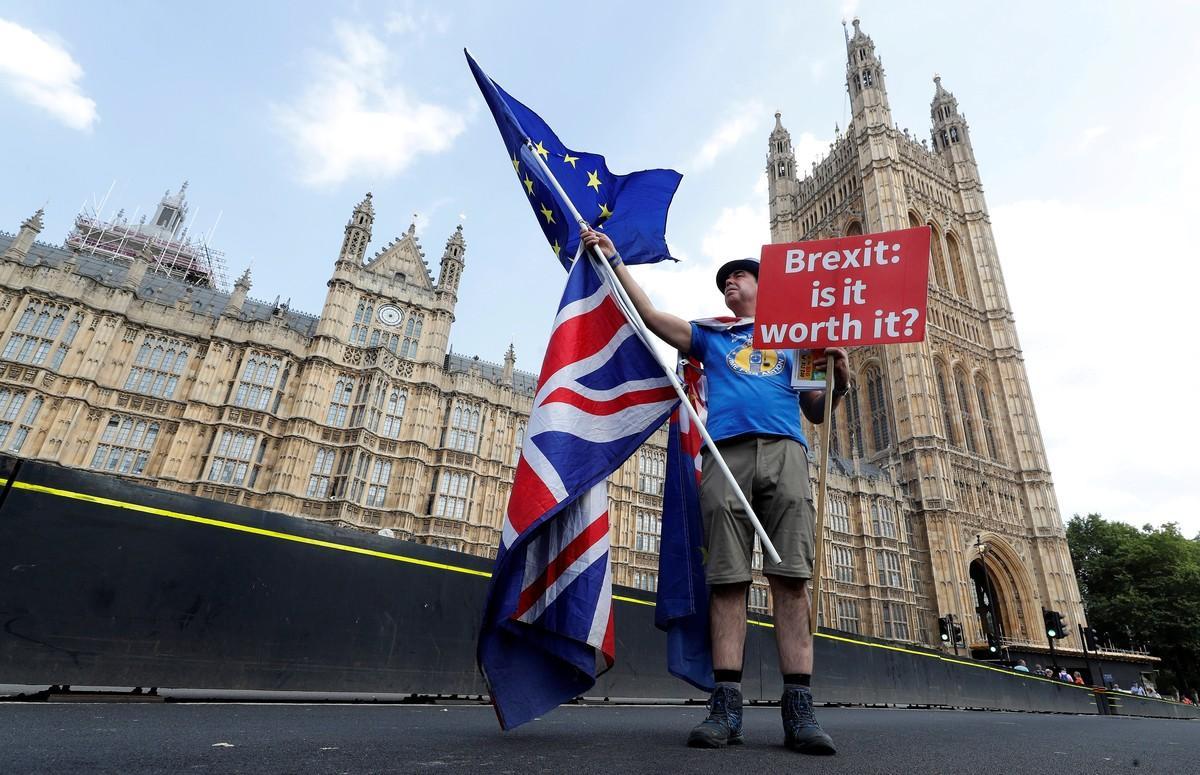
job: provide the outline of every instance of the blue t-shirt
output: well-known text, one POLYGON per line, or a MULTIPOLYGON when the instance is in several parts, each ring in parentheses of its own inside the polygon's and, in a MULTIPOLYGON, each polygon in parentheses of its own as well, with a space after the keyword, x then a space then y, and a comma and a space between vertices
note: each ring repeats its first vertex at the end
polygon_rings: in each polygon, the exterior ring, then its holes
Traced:
POLYGON ((801 425, 798 393, 791 386, 792 352, 788 350, 755 350, 752 345, 753 325, 749 323, 726 330, 714 330, 692 322, 690 355, 701 361, 707 381, 708 405, 707 427, 715 442, 741 435, 767 435, 793 438, 808 448, 801 425))

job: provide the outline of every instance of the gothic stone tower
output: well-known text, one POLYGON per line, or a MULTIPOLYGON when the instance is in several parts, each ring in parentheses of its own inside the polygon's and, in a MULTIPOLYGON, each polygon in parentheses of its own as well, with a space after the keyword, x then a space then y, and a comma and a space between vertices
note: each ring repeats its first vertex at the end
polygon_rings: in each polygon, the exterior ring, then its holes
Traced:
MULTIPOLYGON (((988 630, 1012 643, 1045 646, 1040 607, 1061 611, 1070 623, 1084 623, 1083 611, 992 232, 967 123, 953 95, 935 78, 931 145, 893 126, 883 66, 872 42, 855 19, 847 43, 847 85, 852 107, 852 123, 833 142, 830 154, 799 178, 788 132, 777 115, 767 155, 772 240, 777 243, 930 225, 932 238, 927 341, 917 344, 857 348, 851 355, 855 384, 834 425, 834 450, 890 470, 900 484, 912 518, 912 544, 927 549, 937 611, 961 618, 968 642, 983 643, 988 630)), ((1062 645, 1079 648, 1074 632, 1062 645)))

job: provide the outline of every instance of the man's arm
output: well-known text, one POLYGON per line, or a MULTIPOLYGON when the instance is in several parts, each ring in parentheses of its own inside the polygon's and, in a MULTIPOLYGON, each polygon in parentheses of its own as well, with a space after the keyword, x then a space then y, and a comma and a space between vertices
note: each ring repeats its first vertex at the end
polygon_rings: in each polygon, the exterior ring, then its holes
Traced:
POLYGON ((602 253, 610 262, 619 281, 648 328, 657 336, 683 354, 689 353, 691 348, 691 326, 689 322, 655 308, 648 296, 635 281, 625 265, 618 258, 614 264, 613 257, 618 254, 610 238, 601 232, 588 229, 583 231, 581 235, 585 246, 590 250, 595 246, 599 246, 602 253))
MULTIPOLYGON (((819 370, 824 367, 827 373, 831 371, 833 375, 833 409, 837 408, 843 395, 848 391, 849 383, 849 372, 847 356, 845 350, 838 348, 826 348, 824 363, 814 363, 814 367, 819 370), (833 358, 832 370, 828 368, 828 358, 833 358)), ((814 424, 821 424, 824 419, 824 411, 825 391, 807 391, 801 394, 800 401, 802 410, 806 418, 814 424)))

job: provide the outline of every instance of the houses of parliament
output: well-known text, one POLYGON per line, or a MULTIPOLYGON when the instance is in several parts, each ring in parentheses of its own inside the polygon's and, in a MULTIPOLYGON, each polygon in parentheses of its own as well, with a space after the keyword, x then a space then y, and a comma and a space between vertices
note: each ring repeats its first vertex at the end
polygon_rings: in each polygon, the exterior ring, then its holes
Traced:
MULTIPOLYGON (((512 347, 496 363, 452 353, 447 348, 468 248, 461 226, 446 239, 434 277, 413 227, 369 256, 375 212, 370 193, 352 209, 339 252, 331 258, 326 298, 318 316, 253 299, 248 271, 225 293, 200 254, 179 242, 187 192, 165 194, 152 218, 138 225, 80 219, 62 247, 39 241, 41 210, 0 242, 0 451, 118 476, 136 482, 484 556, 494 553, 533 398, 535 375, 516 369, 512 347)), ((953 95, 935 78, 929 141, 916 139, 893 125, 880 57, 856 20, 845 47, 852 120, 821 162, 800 171, 780 113, 767 143, 770 227, 774 243, 930 225, 932 232, 927 338, 923 343, 860 348, 851 353, 853 383, 832 424, 831 493, 823 540, 822 624, 851 633, 937 646, 937 617, 954 613, 968 643, 1044 646, 1040 608, 1058 609, 1071 623, 1085 621, 966 122, 953 95)), ((610 479, 614 582, 647 591, 655 589, 666 440, 661 430, 610 479)), ((761 578, 751 589, 751 608, 768 611, 768 591, 761 578)))

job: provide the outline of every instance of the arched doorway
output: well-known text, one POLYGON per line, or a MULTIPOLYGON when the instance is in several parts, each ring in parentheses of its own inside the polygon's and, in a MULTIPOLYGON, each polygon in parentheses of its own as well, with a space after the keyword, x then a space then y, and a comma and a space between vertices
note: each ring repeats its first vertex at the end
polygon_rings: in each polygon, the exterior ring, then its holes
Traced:
POLYGON ((988 532, 976 536, 976 551, 969 565, 969 573, 976 591, 976 606, 980 619, 980 629, 986 635, 990 630, 996 637, 1020 643, 1030 643, 1033 634, 1041 624, 1031 578, 1020 556, 1004 538, 994 533, 988 532))
POLYGON ((976 604, 976 612, 979 618, 980 628, 986 640, 999 646, 1005 636, 1004 619, 1002 604, 996 592, 996 585, 981 558, 970 562, 969 570, 970 576, 974 584, 976 604))

